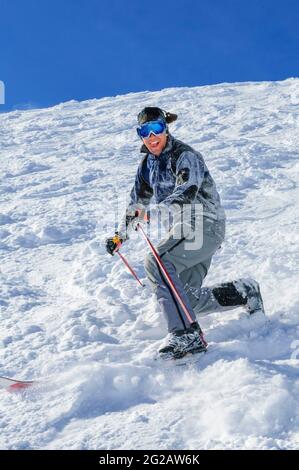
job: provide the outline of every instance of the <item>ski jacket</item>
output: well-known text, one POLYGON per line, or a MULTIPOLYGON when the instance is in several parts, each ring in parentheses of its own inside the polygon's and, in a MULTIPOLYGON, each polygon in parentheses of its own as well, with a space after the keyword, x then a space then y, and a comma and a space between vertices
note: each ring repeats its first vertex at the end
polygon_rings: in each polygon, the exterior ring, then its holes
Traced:
POLYGON ((148 206, 153 197, 156 204, 169 207, 173 204, 177 204, 181 205, 195 203, 201 203, 203 210, 203 215, 214 220, 218 220, 225 219, 225 215, 215 183, 209 172, 202 155, 191 147, 169 135, 166 146, 161 154, 157 157, 151 154, 144 144, 141 148, 141 153, 144 154, 138 167, 134 183, 130 195, 130 200, 127 210, 127 214, 133 207, 148 206))
POLYGON ((162 153, 157 157, 151 154, 144 144, 141 148, 141 153, 145 154, 142 159, 137 170, 135 182, 130 194, 130 205, 139 204, 148 205, 153 196, 157 205, 161 203, 168 206, 175 203, 180 205, 195 202, 201 203, 203 206, 204 214, 214 219, 220 219, 225 218, 215 183, 209 172, 202 155, 186 144, 174 138, 170 135, 166 146, 162 153))

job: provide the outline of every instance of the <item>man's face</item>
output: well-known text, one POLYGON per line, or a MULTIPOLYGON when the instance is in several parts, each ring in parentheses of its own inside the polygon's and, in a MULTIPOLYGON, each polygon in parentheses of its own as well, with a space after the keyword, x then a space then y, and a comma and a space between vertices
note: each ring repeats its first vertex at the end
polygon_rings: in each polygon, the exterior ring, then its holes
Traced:
POLYGON ((153 133, 150 134, 148 138, 142 138, 143 142, 147 148, 153 155, 158 156, 161 154, 166 145, 167 141, 167 133, 165 132, 163 133, 158 135, 154 135, 153 133))

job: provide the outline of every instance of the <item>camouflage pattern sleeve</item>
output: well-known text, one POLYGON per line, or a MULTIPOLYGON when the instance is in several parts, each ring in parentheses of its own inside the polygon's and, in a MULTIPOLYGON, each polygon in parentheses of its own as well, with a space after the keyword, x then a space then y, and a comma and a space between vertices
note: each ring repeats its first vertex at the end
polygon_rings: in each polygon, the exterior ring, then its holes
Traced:
POLYGON ((134 215, 137 209, 141 210, 149 204, 151 199, 153 195, 153 191, 147 182, 142 174, 142 167, 143 163, 142 161, 137 170, 135 181, 130 193, 130 200, 125 213, 118 227, 118 232, 120 236, 123 240, 129 239, 129 234, 130 224, 134 219, 134 215))

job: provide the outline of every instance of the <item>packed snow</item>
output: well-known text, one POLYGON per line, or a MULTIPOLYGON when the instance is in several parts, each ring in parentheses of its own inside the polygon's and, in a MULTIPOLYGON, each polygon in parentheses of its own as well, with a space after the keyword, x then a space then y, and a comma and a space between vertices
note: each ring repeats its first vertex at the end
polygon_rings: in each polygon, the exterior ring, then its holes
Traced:
POLYGON ((296 449, 299 444, 299 372, 299 282, 299 209, 299 78, 280 82, 246 83, 190 88, 176 88, 80 102, 73 101, 50 108, 0 114, 0 195, 0 270, 0 375, 38 381, 35 387, 14 394, 0 389, 0 449, 296 449), (123 201, 131 188, 139 160, 140 143, 136 134, 136 114, 146 105, 158 106, 178 114, 179 120, 170 126, 172 134, 202 152, 220 193, 228 218, 226 241, 214 259, 204 285, 243 277, 253 277, 260 282, 267 315, 249 318, 241 308, 198 318, 210 346, 207 353, 188 366, 165 366, 155 359, 155 353, 166 334, 166 326, 146 279, 143 264, 148 248, 139 234, 135 232, 122 250, 146 286, 141 288, 117 256, 112 257, 105 252, 104 239, 114 234, 114 216, 119 198, 123 201))

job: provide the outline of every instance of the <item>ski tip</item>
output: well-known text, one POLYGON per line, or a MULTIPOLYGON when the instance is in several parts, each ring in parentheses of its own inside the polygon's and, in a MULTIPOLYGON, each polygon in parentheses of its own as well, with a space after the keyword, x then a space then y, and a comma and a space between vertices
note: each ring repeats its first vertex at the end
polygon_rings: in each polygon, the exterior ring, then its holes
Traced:
POLYGON ((33 381, 26 381, 18 380, 6 377, 0 376, 0 389, 5 389, 12 392, 16 391, 20 391, 30 387, 36 383, 33 381))
POLYGON ((32 386, 34 382, 17 382, 15 383, 14 383, 8 387, 8 390, 12 392, 19 391, 28 388, 32 386))

